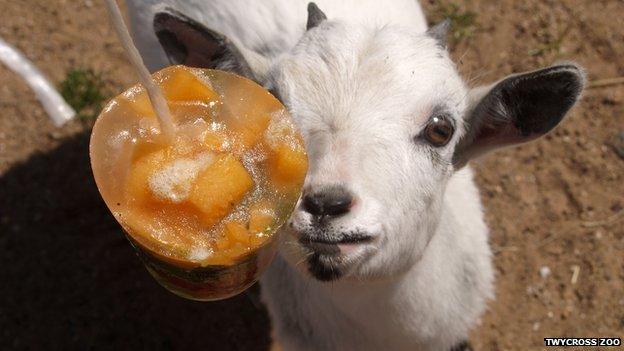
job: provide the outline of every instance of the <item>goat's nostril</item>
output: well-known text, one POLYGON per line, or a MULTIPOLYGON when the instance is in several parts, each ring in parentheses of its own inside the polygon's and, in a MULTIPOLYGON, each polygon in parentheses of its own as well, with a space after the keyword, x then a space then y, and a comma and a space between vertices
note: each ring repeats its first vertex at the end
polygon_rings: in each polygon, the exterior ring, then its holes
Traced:
POLYGON ((326 215, 330 215, 335 216, 343 214, 349 211, 351 204, 352 200, 351 196, 342 197, 333 199, 324 204, 324 211, 326 215))
POLYGON ((322 215, 323 211, 323 206, 321 202, 319 197, 314 195, 306 195, 303 199, 303 207, 305 211, 311 213, 309 214, 318 215, 322 215))
POLYGON ((353 198, 347 190, 341 187, 332 187, 304 196, 303 201, 303 209, 313 215, 318 216, 338 216, 349 212, 353 201, 353 198))

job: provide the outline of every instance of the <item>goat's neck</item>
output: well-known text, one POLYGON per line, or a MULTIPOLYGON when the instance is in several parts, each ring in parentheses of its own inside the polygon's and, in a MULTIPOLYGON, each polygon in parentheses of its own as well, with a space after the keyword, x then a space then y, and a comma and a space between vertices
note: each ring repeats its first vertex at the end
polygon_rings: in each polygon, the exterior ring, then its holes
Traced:
MULTIPOLYGON (((299 330, 285 330, 284 334, 302 336, 298 342, 310 338, 310 345, 325 345, 319 349, 394 349, 400 350, 415 345, 425 348, 421 342, 427 330, 420 330, 422 325, 430 325, 429 321, 423 320, 434 318, 429 311, 439 301, 427 301, 436 295, 436 288, 441 282, 430 274, 423 274, 421 263, 429 267, 438 267, 446 264, 444 256, 427 254, 429 250, 439 251, 438 247, 444 245, 448 253, 452 255, 453 248, 447 246, 445 237, 452 234, 441 231, 434 236, 420 262, 405 272, 383 280, 365 281, 343 280, 326 283, 311 278, 300 273, 279 255, 263 279, 263 295, 275 322, 282 323, 277 329, 292 328, 299 330), (381 340, 385 340, 383 345, 375 345, 381 340), (309 335, 305 335, 308 330, 315 331, 309 335), (414 319, 422 319, 424 322, 415 322, 414 319), (345 340, 349 340, 346 345, 341 343, 345 340), (358 342, 363 345, 353 345, 358 342), (392 347, 392 342, 398 343, 392 347)), ((296 345, 295 349, 301 349, 302 345, 296 345)))

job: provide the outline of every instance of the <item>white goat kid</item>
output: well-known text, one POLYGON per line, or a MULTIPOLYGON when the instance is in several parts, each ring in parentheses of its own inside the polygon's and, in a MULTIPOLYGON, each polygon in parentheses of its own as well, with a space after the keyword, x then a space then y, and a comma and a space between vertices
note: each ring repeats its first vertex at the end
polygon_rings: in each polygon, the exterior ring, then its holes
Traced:
POLYGON ((156 0, 127 2, 139 47, 152 69, 175 63, 230 70, 248 76, 272 90, 290 110, 304 136, 310 162, 302 199, 284 231, 285 243, 262 281, 262 294, 272 318, 276 338, 285 350, 467 350, 466 337, 485 309, 486 300, 492 296, 493 273, 487 232, 478 193, 466 161, 495 148, 529 141, 552 130, 577 100, 585 83, 582 70, 570 63, 509 77, 492 86, 467 90, 444 46, 445 23, 427 30, 422 12, 416 1, 318 1, 330 19, 313 3, 308 6, 307 22, 304 1, 282 0, 250 2, 234 0, 210 1, 166 1, 167 9, 156 0))

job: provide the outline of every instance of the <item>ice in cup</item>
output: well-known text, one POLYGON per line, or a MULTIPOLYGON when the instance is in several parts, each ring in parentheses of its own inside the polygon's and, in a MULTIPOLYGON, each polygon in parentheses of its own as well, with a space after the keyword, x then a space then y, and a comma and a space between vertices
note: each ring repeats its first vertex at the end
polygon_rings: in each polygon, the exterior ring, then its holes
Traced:
POLYGON ((153 74, 153 79, 163 91, 175 125, 174 137, 166 138, 160 131, 158 120, 146 92, 141 85, 136 85, 114 99, 103 110, 93 129, 90 146, 91 163, 97 185, 106 204, 124 229, 148 269, 161 284, 181 296, 199 300, 221 299, 239 293, 254 283, 270 262, 277 248, 277 229, 285 223, 298 200, 307 169, 307 159, 302 140, 284 106, 262 87, 245 78, 222 71, 173 66, 153 74))

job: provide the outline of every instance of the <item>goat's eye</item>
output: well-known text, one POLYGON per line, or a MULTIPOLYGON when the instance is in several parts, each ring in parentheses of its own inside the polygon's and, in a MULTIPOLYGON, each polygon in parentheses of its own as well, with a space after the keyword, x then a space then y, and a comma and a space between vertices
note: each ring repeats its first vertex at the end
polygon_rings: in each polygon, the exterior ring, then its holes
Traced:
POLYGON ((432 145, 436 147, 441 147, 447 144, 450 140, 454 132, 454 127, 449 117, 445 115, 433 116, 423 131, 423 135, 424 139, 432 145))

